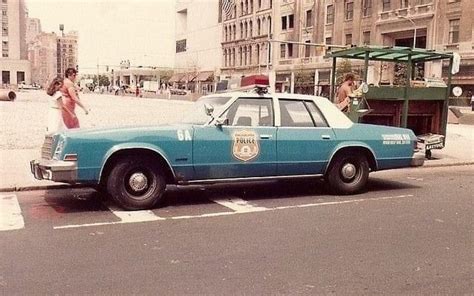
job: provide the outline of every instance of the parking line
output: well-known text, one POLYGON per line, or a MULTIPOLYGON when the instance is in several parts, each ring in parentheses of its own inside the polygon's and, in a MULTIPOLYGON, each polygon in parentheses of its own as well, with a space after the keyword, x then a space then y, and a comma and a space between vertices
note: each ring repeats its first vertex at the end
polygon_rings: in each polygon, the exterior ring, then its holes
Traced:
POLYGON ((268 208, 262 207, 257 207, 252 205, 247 201, 240 198, 223 198, 218 199, 211 199, 212 201, 230 209, 231 209, 236 212, 243 213, 252 212, 256 212, 269 210, 268 208))
MULTIPOLYGON (((113 211, 121 220, 117 222, 104 222, 85 224, 71 225, 57 226, 52 229, 68 229, 85 227, 134 223, 162 220, 175 220, 190 219, 203 218, 227 216, 256 212, 275 211, 299 208, 303 208, 347 204, 372 201, 388 200, 395 199, 414 197, 414 195, 409 194, 407 195, 389 196, 360 199, 355 199, 339 201, 306 204, 275 207, 273 208, 257 207, 250 205, 247 201, 240 199, 214 199, 214 201, 234 210, 233 212, 224 212, 210 213, 198 215, 193 215, 179 216, 164 218, 155 215, 151 216, 147 213, 152 211, 140 211, 130 212, 117 210, 113 211), (132 213, 131 215, 124 215, 128 213, 132 213), (139 213, 138 215, 133 215, 133 213, 139 213)), ((111 208, 115 208, 112 205, 111 208)))
POLYGON ((122 223, 129 223, 144 222, 161 220, 165 220, 165 219, 156 215, 150 210, 128 211, 126 211, 122 210, 114 205, 110 204, 105 204, 109 209, 112 213, 120 219, 122 223))
POLYGON ((13 195, 0 195, 0 231, 4 231, 20 229, 24 229, 24 222, 21 210, 17 198, 17 196, 12 194, 13 195))

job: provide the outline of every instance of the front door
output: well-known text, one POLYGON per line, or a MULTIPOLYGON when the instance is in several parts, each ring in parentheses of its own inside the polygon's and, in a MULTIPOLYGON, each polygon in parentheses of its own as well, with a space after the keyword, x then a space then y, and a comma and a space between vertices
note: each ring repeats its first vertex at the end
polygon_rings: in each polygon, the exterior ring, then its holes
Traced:
POLYGON ((276 130, 274 123, 273 107, 271 98, 247 98, 243 97, 236 100, 225 112, 221 117, 228 122, 220 126, 212 125, 195 128, 194 135, 193 155, 195 180, 232 178, 270 176, 276 174, 276 130))

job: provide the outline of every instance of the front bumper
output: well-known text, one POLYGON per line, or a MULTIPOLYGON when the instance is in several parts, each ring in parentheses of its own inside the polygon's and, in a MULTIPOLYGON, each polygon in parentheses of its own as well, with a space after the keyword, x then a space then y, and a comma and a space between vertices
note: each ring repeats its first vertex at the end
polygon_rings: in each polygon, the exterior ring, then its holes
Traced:
POLYGON ((39 180, 49 180, 58 182, 73 183, 77 181, 77 161, 67 161, 51 160, 41 159, 39 160, 34 160, 30 161, 30 165, 31 171, 35 178, 39 180))
POLYGON ((413 156, 412 157, 411 162, 411 166, 415 167, 418 166, 422 166, 424 163, 425 158, 425 154, 421 152, 415 152, 413 156))

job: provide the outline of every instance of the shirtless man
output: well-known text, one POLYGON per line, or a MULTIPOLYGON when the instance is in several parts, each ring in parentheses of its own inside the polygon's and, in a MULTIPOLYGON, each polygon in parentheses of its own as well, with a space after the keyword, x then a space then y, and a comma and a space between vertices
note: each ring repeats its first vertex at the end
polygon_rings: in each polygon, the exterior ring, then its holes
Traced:
POLYGON ((354 74, 350 73, 347 73, 344 77, 344 81, 341 85, 337 92, 336 101, 337 106, 340 110, 344 110, 349 104, 349 96, 353 91, 353 87, 355 78, 354 74))

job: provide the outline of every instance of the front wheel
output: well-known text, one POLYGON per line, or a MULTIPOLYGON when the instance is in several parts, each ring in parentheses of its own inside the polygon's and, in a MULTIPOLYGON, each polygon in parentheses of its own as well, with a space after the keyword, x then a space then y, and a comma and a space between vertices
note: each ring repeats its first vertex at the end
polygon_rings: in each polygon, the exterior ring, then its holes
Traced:
POLYGON ((345 195, 358 193, 365 187, 368 179, 369 171, 369 166, 366 156, 355 153, 351 155, 346 155, 340 154, 336 156, 331 163, 326 176, 327 182, 331 191, 337 194, 343 194, 345 195))
POLYGON ((129 210, 137 210, 148 209, 162 201, 166 185, 165 180, 158 165, 151 160, 138 157, 131 157, 119 160, 112 169, 107 180, 107 190, 111 197, 123 208, 129 210))

